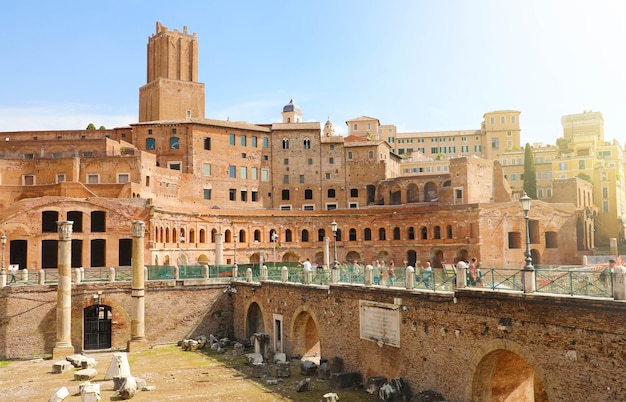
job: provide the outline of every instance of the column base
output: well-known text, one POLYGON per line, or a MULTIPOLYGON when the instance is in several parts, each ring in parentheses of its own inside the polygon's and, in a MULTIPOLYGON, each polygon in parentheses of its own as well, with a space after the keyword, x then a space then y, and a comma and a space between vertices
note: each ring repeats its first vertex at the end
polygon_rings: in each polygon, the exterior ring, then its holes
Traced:
POLYGON ((134 352, 138 352, 146 350, 148 350, 150 346, 147 340, 143 339, 144 340, 132 340, 128 341, 127 346, 127 351, 130 353, 134 352))
POLYGON ((75 351, 73 346, 58 346, 53 348, 52 356, 52 360, 54 361, 63 360, 68 356, 75 354, 75 351))

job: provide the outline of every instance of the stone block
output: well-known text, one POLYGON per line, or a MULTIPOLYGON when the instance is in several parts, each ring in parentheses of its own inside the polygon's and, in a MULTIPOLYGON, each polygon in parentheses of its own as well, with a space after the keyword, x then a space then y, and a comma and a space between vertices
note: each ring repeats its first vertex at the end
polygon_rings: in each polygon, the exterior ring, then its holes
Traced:
POLYGON ((251 367, 255 364, 261 363, 263 362, 263 358, 261 354, 257 353, 248 353, 250 354, 246 354, 246 364, 251 367))
POLYGON ((70 355, 66 357, 66 360, 70 362, 74 367, 78 368, 82 368, 82 363, 86 358, 85 356, 81 355, 73 354, 75 355, 70 355))
POLYGON ((245 349, 243 344, 238 342, 234 344, 233 349, 233 356, 241 356, 245 353, 245 349))
POLYGON ((255 363, 252 367, 252 376, 257 378, 261 378, 270 377, 271 375, 269 368, 266 363, 255 363))
POLYGON ((380 387, 378 394, 378 401, 388 401, 409 402, 412 397, 412 393, 409 384, 404 382, 403 378, 396 377, 391 380, 387 383, 380 387))
POLYGON ((305 392, 309 391, 310 382, 310 378, 305 378, 297 384, 296 388, 296 392, 305 392))
POLYGON ((89 368, 87 369, 83 369, 79 370, 74 373, 74 379, 82 381, 89 380, 93 379, 97 374, 97 370, 93 368, 89 368))
POLYGON ((325 361, 320 364, 320 365, 318 369, 318 378, 321 379, 325 380, 329 380, 331 375, 330 366, 328 362, 329 361, 325 361))
POLYGON ((283 362, 287 361, 285 353, 276 353, 273 358, 273 363, 282 362, 283 362))
POLYGON ((87 382, 87 383, 80 385, 81 402, 98 402, 101 400, 100 389, 100 384, 87 382))
POLYGON ((86 357, 82 360, 81 361, 81 368, 85 369, 88 368, 95 368, 96 366, 96 362, 95 358, 87 357, 86 357))
POLYGON ((317 370, 318 366, 313 362, 309 361, 305 361, 301 363, 300 371, 301 375, 308 376, 314 376, 317 374, 317 370))
POLYGON ((379 388, 383 385, 388 381, 386 377, 382 376, 374 376, 368 378, 366 384, 366 392, 373 395, 378 394, 379 388))
POLYGON ((104 379, 107 380, 112 380, 115 376, 126 377, 131 377, 130 368, 128 362, 127 356, 125 352, 117 352, 112 355, 112 359, 104 379))
POLYGON ((72 369, 74 367, 73 366, 69 361, 65 360, 61 360, 54 363, 52 367, 52 373, 54 374, 58 374, 66 372, 72 369))
POLYGON ((69 396, 69 391, 66 387, 62 387, 57 390, 53 396, 49 398, 48 402, 60 402, 62 401, 69 396))
POLYGON ((343 372, 339 373, 331 373, 331 384, 333 388, 341 389, 344 388, 352 388, 361 386, 362 382, 362 374, 359 372, 343 372))
POLYGON ((125 378, 119 389, 116 390, 116 394, 123 399, 131 399, 135 394, 137 390, 137 384, 135 379, 131 376, 125 378))
POLYGON ((290 362, 286 361, 284 362, 277 362, 276 365, 276 375, 274 375, 278 378, 286 378, 290 377, 291 373, 290 362))

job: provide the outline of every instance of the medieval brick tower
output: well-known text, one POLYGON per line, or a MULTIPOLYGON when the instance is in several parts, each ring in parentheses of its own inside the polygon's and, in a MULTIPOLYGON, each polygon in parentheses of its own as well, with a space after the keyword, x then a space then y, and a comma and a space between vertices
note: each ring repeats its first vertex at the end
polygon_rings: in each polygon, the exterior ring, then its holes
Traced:
POLYGON ((166 120, 176 120, 197 117, 203 118, 205 106, 205 89, 204 84, 198 82, 198 43, 196 33, 189 35, 185 26, 182 33, 177 30, 171 31, 166 27, 157 22, 156 33, 149 38, 147 49, 147 83, 139 90, 139 122, 166 120))

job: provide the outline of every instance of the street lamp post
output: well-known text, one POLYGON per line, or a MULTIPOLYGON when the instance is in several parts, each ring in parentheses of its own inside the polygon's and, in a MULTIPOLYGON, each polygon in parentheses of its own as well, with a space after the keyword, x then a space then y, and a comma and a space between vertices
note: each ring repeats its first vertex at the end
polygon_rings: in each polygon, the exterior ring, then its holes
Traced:
POLYGON ((535 275, 530 248, 529 218, 528 216, 531 206, 532 199, 524 192, 523 196, 520 199, 525 220, 526 238, 525 266, 522 270, 523 287, 524 293, 532 293, 535 289, 535 275))
POLYGON ((273 245, 274 255, 273 260, 274 264, 274 269, 275 271, 276 257, 276 243, 278 238, 278 234, 274 231, 271 236, 271 240, 274 244, 273 245))

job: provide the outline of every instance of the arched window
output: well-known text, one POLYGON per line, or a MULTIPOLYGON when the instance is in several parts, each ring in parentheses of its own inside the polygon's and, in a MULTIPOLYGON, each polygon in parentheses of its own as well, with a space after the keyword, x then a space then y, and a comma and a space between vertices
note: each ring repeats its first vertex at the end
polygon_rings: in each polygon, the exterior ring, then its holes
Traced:
POLYGON ((311 142, 309 138, 305 138, 303 142, 303 145, 304 149, 310 149, 311 145, 311 142))
POLYGON ((349 231, 349 241, 356 241, 357 239, 357 234, 356 229, 352 228, 349 231))
POLYGON ((325 234, 325 230, 323 229, 319 229, 318 232, 318 241, 323 242, 324 240, 325 234))
POLYGON ((247 241, 246 235, 246 231, 244 230, 240 230, 239 233, 238 241, 242 243, 247 241))
POLYGON ((155 150, 155 138, 146 138, 146 146, 145 144, 146 150, 155 150))
POLYGON ((409 227, 407 232, 407 236, 409 240, 415 240, 415 231, 413 227, 409 227))
POLYGON ((452 239, 453 237, 453 232, 452 227, 451 225, 447 225, 446 228, 446 235, 447 239, 452 239))
POLYGON ((177 137, 171 137, 170 140, 170 149, 176 150, 179 149, 179 138, 177 137))
POLYGON ((379 231, 379 240, 386 240, 386 233, 385 228, 380 228, 379 231))
POLYGON ((366 241, 370 241, 372 240, 372 236, 371 229, 369 228, 365 228, 364 231, 364 240, 366 241))
POLYGON ((400 232, 400 228, 399 227, 395 227, 393 230, 393 240, 400 240, 401 238, 400 232))
POLYGON ((373 151, 369 151, 369 158, 372 159, 374 158, 374 153, 373 151))
POLYGON ((301 233, 301 241, 304 242, 309 242, 309 234, 308 230, 304 229, 303 229, 301 233))
POLYGON ((428 238, 428 232, 426 227, 424 225, 421 229, 421 236, 422 240, 427 240, 428 238))
POLYGON ((441 239, 441 230, 440 226, 435 226, 434 229, 434 239, 441 239))
POLYGON ((285 242, 292 242, 292 233, 291 229, 287 229, 285 232, 285 242))
POLYGON ((261 240, 261 234, 260 229, 259 231, 258 229, 254 231, 254 241, 256 241, 260 242, 261 240))
POLYGON ((337 241, 341 241, 342 239, 342 233, 341 229, 337 229, 336 235, 336 239, 337 241))
POLYGON ((206 234, 205 229, 200 229, 199 234, 199 242, 201 243, 205 243, 206 241, 206 234))
POLYGON ((212 229, 211 234, 211 243, 215 243, 216 241, 217 230, 216 229, 212 229))
POLYGON ((282 149, 289 149, 289 139, 285 138, 282 141, 282 149))

